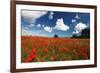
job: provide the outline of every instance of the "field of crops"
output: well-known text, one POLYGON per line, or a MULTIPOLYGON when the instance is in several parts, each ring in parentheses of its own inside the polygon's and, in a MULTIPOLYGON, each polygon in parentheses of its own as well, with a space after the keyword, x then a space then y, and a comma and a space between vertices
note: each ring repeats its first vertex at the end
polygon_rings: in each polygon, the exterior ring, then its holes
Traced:
POLYGON ((21 62, 41 62, 56 61, 60 61, 75 60, 84 60, 89 59, 90 53, 90 46, 89 46, 90 44, 89 39, 77 39, 73 38, 75 39, 71 38, 53 38, 41 37, 33 36, 35 37, 29 36, 22 36, 21 39, 21 62))

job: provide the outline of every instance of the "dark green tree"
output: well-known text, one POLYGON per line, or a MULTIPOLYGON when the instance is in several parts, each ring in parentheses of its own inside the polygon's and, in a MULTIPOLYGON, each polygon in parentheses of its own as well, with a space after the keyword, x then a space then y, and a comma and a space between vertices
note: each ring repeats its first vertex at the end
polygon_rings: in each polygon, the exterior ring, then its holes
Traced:
POLYGON ((56 38, 59 36, 56 34, 53 36, 56 38))
POLYGON ((77 38, 77 34, 73 34, 72 38, 77 38))
POLYGON ((90 38, 90 29, 83 29, 81 33, 81 37, 84 38, 90 38))

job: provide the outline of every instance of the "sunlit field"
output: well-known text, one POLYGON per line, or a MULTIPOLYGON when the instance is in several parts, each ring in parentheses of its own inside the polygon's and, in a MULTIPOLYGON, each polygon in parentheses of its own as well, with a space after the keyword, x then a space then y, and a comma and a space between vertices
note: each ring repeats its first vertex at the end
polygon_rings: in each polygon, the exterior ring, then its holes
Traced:
POLYGON ((72 38, 53 38, 45 37, 29 36, 22 36, 21 39, 21 62, 41 62, 56 61, 61 61, 76 60, 84 60, 89 59, 90 55, 90 46, 89 46, 90 44, 89 39, 72 38))

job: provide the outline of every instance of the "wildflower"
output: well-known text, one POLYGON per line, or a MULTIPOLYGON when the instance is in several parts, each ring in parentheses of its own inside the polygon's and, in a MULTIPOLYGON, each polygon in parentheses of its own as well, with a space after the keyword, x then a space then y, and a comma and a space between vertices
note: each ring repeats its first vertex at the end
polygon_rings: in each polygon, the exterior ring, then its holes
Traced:
POLYGON ((60 51, 63 52, 68 52, 70 50, 67 48, 61 48, 60 51))
POLYGON ((25 59, 25 62, 30 62, 37 56, 33 53, 31 53, 28 58, 25 59))
POLYGON ((66 51, 65 48, 61 48, 60 50, 61 52, 65 52, 66 51))
POLYGON ((51 59, 49 60, 55 61, 57 59, 55 58, 57 57, 53 56, 49 58, 51 59))
POLYGON ((43 49, 44 52, 48 52, 48 49, 46 48, 43 49))
POLYGON ((34 53, 38 52, 36 50, 36 48, 32 48, 32 52, 34 53))
POLYGON ((29 56, 30 60, 31 59, 35 58, 35 54, 33 53, 32 52, 29 56))

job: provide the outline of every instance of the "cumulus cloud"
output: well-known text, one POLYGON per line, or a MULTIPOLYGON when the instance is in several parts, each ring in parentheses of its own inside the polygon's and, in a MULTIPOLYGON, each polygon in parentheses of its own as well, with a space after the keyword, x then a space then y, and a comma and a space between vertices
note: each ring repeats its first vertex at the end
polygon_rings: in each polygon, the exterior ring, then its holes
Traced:
POLYGON ((49 19, 53 19, 54 12, 50 12, 49 17, 49 19))
POLYGON ((52 32, 52 28, 47 26, 43 28, 45 29, 44 30, 48 32, 52 32))
POLYGON ((67 31, 69 28, 69 26, 64 24, 63 18, 59 19, 58 18, 55 26, 54 29, 63 31, 67 31))
POLYGON ((34 32, 30 30, 25 29, 27 28, 22 28, 22 36, 48 36, 46 34, 42 33, 40 32, 42 31, 36 31, 34 32))
POLYGON ((87 23, 87 27, 90 28, 90 23, 87 23))
POLYGON ((28 22, 30 23, 34 23, 37 19, 46 14, 47 14, 47 11, 38 11, 26 10, 22 10, 21 15, 23 18, 24 19, 28 22))
POLYGON ((73 23, 77 22, 77 19, 80 19, 79 14, 76 14, 75 18, 73 20, 72 18, 72 23, 73 23))
POLYGON ((43 28, 46 26, 42 25, 43 28))
POLYGON ((32 35, 32 31, 27 30, 29 29, 22 28, 22 36, 28 36, 32 35))
POLYGON ((38 23, 37 27, 41 27, 40 23, 39 25, 38 23))
POLYGON ((80 19, 79 15, 77 13, 75 17, 76 19, 80 19))
POLYGON ((72 23, 75 23, 76 21, 76 19, 72 19, 72 23))
POLYGON ((78 34, 80 32, 78 31, 73 31, 73 34, 78 34))
POLYGON ((34 24, 30 24, 29 27, 34 27, 35 25, 34 24))
POLYGON ((83 23, 79 22, 81 23, 76 24, 75 29, 74 27, 75 31, 73 31, 73 34, 77 34, 81 32, 83 29, 87 28, 87 25, 83 23))

